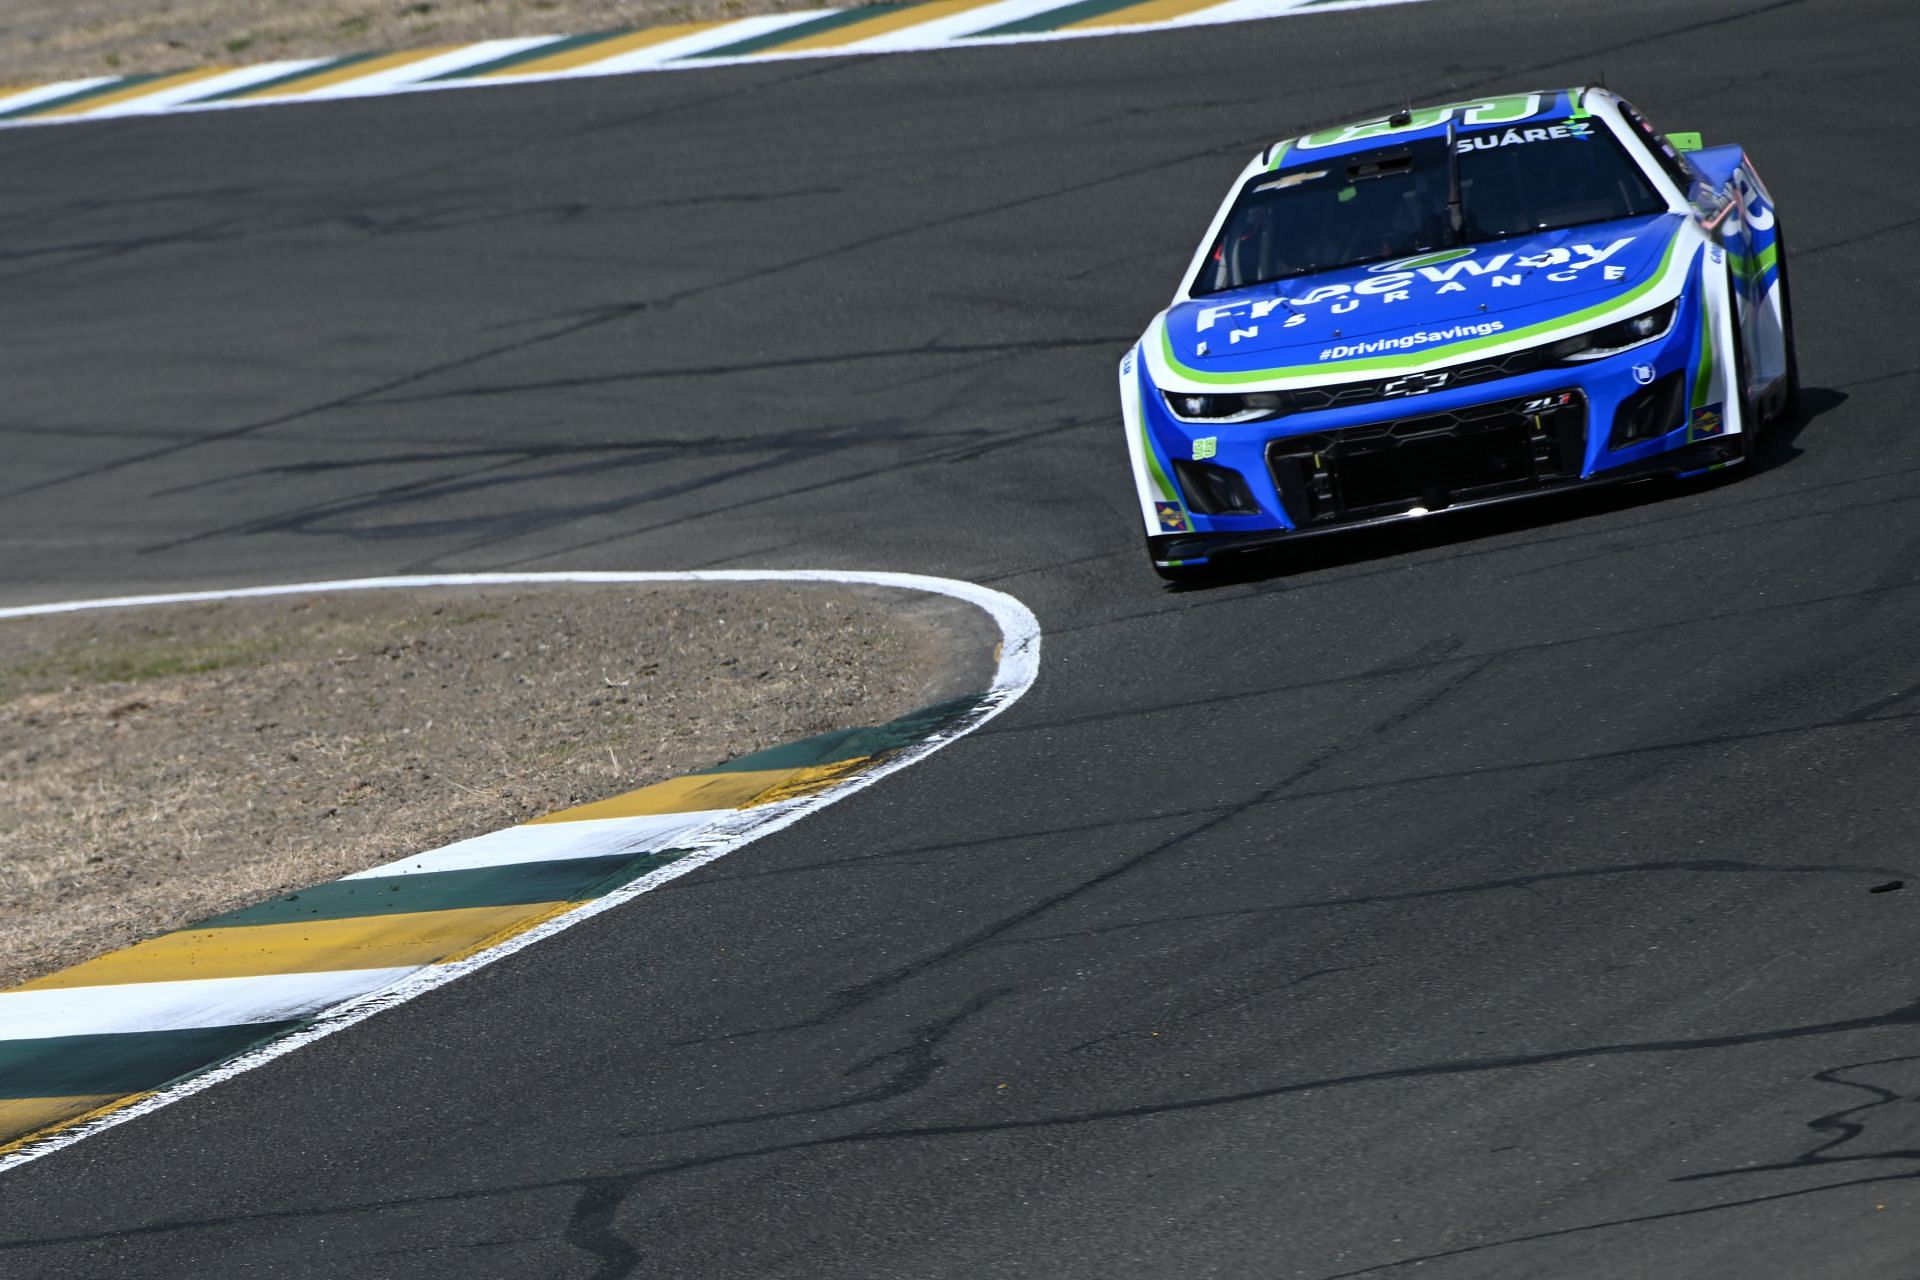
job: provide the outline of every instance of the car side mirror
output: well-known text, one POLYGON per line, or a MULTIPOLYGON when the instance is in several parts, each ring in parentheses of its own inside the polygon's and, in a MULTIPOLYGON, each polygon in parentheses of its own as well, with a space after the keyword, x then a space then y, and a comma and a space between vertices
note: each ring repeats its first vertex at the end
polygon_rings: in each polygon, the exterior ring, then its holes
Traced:
POLYGON ((1669 141, 1677 151, 1685 153, 1698 151, 1703 149, 1702 135, 1698 132, 1670 132, 1667 136, 1669 141))

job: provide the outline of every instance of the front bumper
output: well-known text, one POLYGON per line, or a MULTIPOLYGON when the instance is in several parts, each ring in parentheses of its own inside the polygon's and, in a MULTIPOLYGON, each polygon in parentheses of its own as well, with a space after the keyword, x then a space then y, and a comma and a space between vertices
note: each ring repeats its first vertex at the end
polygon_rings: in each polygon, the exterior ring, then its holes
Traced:
POLYGON ((1684 475, 1727 465, 1743 457, 1743 443, 1714 404, 1700 409, 1702 331, 1697 299, 1685 299, 1665 336, 1613 356, 1576 363, 1549 363, 1526 352, 1497 368, 1484 366, 1441 391, 1384 398, 1365 387, 1333 388, 1325 408, 1243 423, 1205 423, 1176 418, 1144 369, 1130 370, 1137 383, 1122 389, 1138 449, 1156 468, 1141 488, 1150 552, 1164 566, 1309 536, 1371 527, 1657 475, 1684 475))
POLYGON ((1259 550, 1299 539, 1407 523, 1414 520, 1664 476, 1686 476, 1727 467, 1742 461, 1742 443, 1737 435, 1702 440, 1591 476, 1559 479, 1448 502, 1437 509, 1420 506, 1388 513, 1296 527, 1232 532, 1198 532, 1148 536, 1148 550, 1153 562, 1165 566, 1198 565, 1218 556, 1259 550))

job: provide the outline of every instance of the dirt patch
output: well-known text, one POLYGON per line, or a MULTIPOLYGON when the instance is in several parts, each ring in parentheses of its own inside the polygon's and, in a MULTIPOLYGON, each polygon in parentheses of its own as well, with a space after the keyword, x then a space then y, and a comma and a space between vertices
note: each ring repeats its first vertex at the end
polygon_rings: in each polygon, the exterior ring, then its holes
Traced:
POLYGON ((927 704, 983 687, 990 648, 971 609, 892 593, 815 586, 696 586, 363 592, 0 620, 0 988, 225 910, 811 734, 885 721, 927 704))
POLYGON ((814 0, 380 0, 371 3, 343 0, 168 0, 8 0, 4 25, 0 27, 0 84, 29 85, 80 77, 162 72, 207 66, 237 66, 298 57, 332 57, 371 51, 396 51, 504 37, 573 34, 823 7, 814 0))

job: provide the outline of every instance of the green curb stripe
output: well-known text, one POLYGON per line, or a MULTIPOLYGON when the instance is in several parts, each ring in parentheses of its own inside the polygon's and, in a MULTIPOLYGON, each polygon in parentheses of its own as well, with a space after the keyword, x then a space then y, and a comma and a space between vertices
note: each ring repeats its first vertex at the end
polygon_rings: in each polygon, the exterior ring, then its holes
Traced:
POLYGON ((597 32, 554 40, 482 63, 457 69, 426 78, 423 83, 457 80, 490 75, 545 58, 631 34, 629 28, 597 32))
POLYGON ((378 878, 340 879, 193 924, 190 929, 224 928, 471 908, 591 900, 685 855, 678 850, 638 855, 624 854, 378 878))
POLYGON ((178 72, 167 72, 114 79, 95 86, 0 113, 0 120, 21 118, 65 107, 160 79, 178 72))
POLYGON ((132 1094, 154 1090, 177 1078, 244 1051, 300 1025, 297 1020, 224 1027, 24 1039, 0 1041, 0 1097, 9 1099, 87 1095, 132 1094))
POLYGON ((717 47, 682 55, 679 60, 696 60, 723 57, 744 56, 776 48, 821 33, 859 24, 877 17, 894 14, 913 5, 867 5, 826 14, 811 20, 717 47))
POLYGON ((873 756, 918 742, 977 709, 985 695, 973 694, 923 708, 882 725, 831 732, 738 757, 703 771, 712 774, 753 771, 798 770, 873 756))
POLYGON ((1673 234, 1658 265, 1643 283, 1610 299, 1546 321, 1477 338, 1437 345, 1409 355, 1385 356, 1230 373, 1215 373, 1191 368, 1178 360, 1167 325, 1162 323, 1162 357, 1179 378, 1210 386, 1240 386, 1283 378, 1369 372, 1387 372, 1423 366, 1441 357, 1456 360, 1497 346, 1543 338, 1576 329, 1588 320, 1639 300, 1665 280, 1680 235, 1673 234))
POLYGON ((971 34, 968 39, 988 37, 1051 32, 1080 21, 1102 16, 1139 5, 1143 0, 1078 0, 1078 2, 971 34))
POLYGON ((353 65, 387 55, 370 52, 342 57, 290 72, 277 77, 232 88, 193 100, 195 104, 217 102, 280 89, 353 65))

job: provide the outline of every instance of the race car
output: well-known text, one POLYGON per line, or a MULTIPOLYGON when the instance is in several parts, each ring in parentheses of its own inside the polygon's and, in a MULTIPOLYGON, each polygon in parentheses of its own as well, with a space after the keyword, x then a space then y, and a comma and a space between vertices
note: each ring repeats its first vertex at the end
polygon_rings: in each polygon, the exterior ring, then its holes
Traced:
POLYGON ((1176 296, 1119 364, 1120 399, 1151 563, 1167 579, 1203 574, 1223 557, 1307 536, 1656 475, 1689 475, 1749 461, 1761 426, 1796 411, 1798 386, 1784 246, 1772 199, 1740 146, 1702 147, 1698 134, 1660 134, 1631 104, 1602 87, 1526 93, 1403 111, 1278 142, 1250 162, 1217 213, 1176 296))

